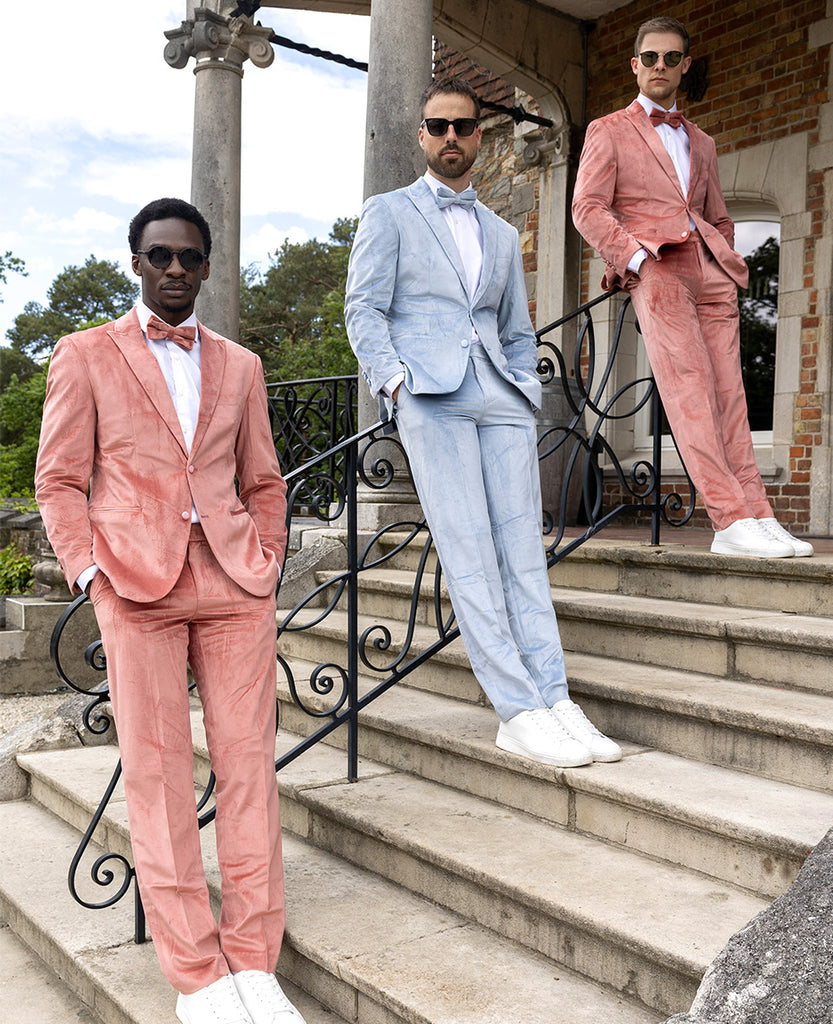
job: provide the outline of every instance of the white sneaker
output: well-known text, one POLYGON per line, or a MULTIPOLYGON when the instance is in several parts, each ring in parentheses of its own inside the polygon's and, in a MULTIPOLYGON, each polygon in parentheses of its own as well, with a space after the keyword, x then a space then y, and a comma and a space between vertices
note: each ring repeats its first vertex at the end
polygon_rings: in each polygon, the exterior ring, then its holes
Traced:
POLYGON ((773 518, 765 518, 758 520, 769 532, 774 537, 781 542, 792 546, 795 557, 808 557, 814 555, 814 549, 811 543, 799 539, 794 537, 773 518))
POLYGON ((757 520, 753 518, 738 519, 724 530, 716 531, 711 547, 711 552, 714 553, 763 558, 776 558, 793 557, 795 553, 792 543, 787 543, 777 538, 767 527, 764 520, 757 520))
POLYGON ((550 713, 568 733, 590 750, 594 761, 603 762, 615 762, 621 759, 622 751, 618 744, 604 735, 588 720, 580 707, 568 698, 558 702, 550 709, 550 713))
POLYGON ((591 763, 593 759, 591 752, 584 744, 574 738, 553 716, 547 708, 540 708, 521 712, 506 722, 501 722, 495 744, 500 748, 529 758, 536 761, 561 767, 575 767, 591 763))
POLYGON ((233 973, 232 978, 240 998, 254 1024, 304 1024, 304 1020, 299 1012, 291 1003, 283 992, 274 974, 264 971, 249 970, 233 973))
POLYGON ((253 1024, 252 1019, 241 1001, 230 974, 192 994, 179 994, 176 1005, 176 1015, 181 1024, 253 1024))

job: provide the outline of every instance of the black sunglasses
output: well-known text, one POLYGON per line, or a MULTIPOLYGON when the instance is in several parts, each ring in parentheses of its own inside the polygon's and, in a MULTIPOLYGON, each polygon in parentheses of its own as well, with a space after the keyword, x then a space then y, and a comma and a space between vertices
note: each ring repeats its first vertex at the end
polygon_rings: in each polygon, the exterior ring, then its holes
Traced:
POLYGON ((679 65, 684 56, 684 52, 674 50, 663 53, 659 53, 655 51, 643 51, 638 55, 643 65, 648 68, 653 67, 657 62, 660 57, 663 57, 665 65, 672 68, 679 65))
POLYGON ((206 261, 206 256, 198 249, 194 247, 187 247, 179 251, 175 251, 166 246, 156 245, 147 250, 137 250, 136 254, 146 254, 150 263, 156 269, 167 269, 172 263, 174 256, 178 257, 182 269, 189 272, 200 269, 206 261))
POLYGON ((478 123, 478 119, 473 117, 450 120, 443 118, 427 118, 422 121, 421 126, 425 126, 432 137, 441 137, 446 134, 450 125, 454 128, 455 135, 459 137, 470 137, 474 132, 478 123))

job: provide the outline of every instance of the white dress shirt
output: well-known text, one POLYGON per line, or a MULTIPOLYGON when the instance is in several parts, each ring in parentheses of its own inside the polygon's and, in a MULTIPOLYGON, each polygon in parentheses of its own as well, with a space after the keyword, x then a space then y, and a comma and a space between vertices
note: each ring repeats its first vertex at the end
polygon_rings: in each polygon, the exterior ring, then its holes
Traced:
MULTIPOLYGON (((683 125, 676 129, 666 123, 660 123, 652 126, 657 132, 674 166, 683 195, 687 197, 690 183, 690 141, 687 131, 683 125)), ((642 263, 649 253, 641 247, 631 258, 628 264, 629 269, 637 273, 642 263)), ((647 114, 653 109, 667 110, 640 92, 636 98, 647 114)), ((691 230, 696 230, 693 221, 689 217, 691 230)), ((677 111, 676 102, 669 110, 677 111)))

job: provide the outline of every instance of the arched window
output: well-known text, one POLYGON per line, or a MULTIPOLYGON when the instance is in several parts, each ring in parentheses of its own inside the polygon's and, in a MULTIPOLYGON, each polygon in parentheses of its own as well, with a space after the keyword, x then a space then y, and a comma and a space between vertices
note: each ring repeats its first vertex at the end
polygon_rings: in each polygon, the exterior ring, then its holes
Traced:
POLYGON ((749 288, 739 292, 741 357, 750 426, 754 439, 763 441, 772 436, 777 331, 780 246, 780 226, 777 211, 756 204, 747 208, 735 208, 730 211, 735 218, 736 232, 735 248, 745 257, 750 269, 749 288))

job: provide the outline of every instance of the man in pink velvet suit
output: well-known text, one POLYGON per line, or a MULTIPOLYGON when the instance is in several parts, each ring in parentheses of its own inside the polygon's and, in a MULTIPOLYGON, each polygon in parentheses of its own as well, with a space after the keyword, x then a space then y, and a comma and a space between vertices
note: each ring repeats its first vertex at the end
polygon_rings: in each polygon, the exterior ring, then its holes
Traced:
POLYGON ((574 193, 573 216, 577 228, 608 264, 602 287, 621 286, 630 294, 668 419, 686 466, 715 528, 712 552, 760 557, 808 556, 814 552, 811 544, 794 538, 776 522, 755 461, 740 364, 737 288, 747 286, 748 272, 744 259, 733 249, 734 231, 720 188, 714 141, 676 110, 676 93, 690 62, 688 32, 675 18, 656 18, 640 26, 631 63, 640 95, 627 107, 589 124, 574 193))
POLYGON ((208 277, 211 239, 208 223, 192 205, 176 199, 160 199, 141 209, 129 227, 132 267, 141 280, 142 298, 134 309, 116 321, 65 337, 57 345, 50 365, 36 478, 36 494, 46 531, 71 588, 90 595, 101 632, 118 735, 137 879, 162 971, 178 991, 176 1014, 183 1024, 302 1024, 302 1017, 283 995, 274 975, 284 929, 284 899, 277 784, 274 769, 276 674, 275 590, 286 546, 286 490, 272 442, 262 369, 257 356, 197 323, 193 308, 202 281, 208 277), (200 693, 211 761, 216 777, 216 842, 222 881, 222 908, 218 925, 212 913, 201 857, 194 792, 187 663, 200 693))

